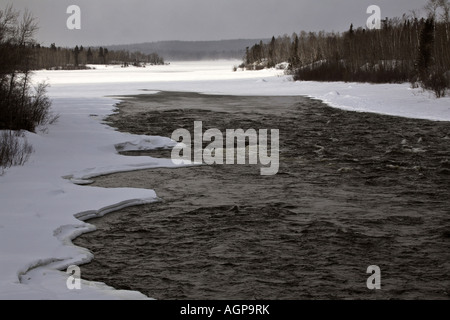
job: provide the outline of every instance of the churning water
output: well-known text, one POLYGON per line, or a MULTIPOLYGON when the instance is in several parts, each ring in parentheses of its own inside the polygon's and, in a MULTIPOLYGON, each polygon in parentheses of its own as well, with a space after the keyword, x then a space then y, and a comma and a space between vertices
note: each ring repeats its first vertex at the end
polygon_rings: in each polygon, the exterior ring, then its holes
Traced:
MULTIPOLYGON (((203 121, 203 129, 280 129, 280 170, 276 176, 261 176, 259 166, 241 165, 221 165, 193 167, 178 169, 158 169, 116 174, 97 178, 96 185, 106 187, 133 187, 154 189, 163 201, 153 204, 126 209, 89 222, 98 226, 98 231, 81 236, 74 243, 94 251, 95 260, 82 267, 82 278, 104 282, 119 289, 133 289, 158 299, 448 299, 450 294, 450 124, 338 110, 304 97, 241 97, 172 92, 162 92, 158 94, 138 96, 128 99, 120 105, 120 112, 108 120, 120 130, 140 134, 170 136, 175 129, 186 128, 192 132, 194 121, 203 121), (381 290, 371 291, 366 288, 367 268, 370 264, 381 267, 381 290)), ((170 151, 159 150, 146 154, 157 157, 170 157, 170 151)))

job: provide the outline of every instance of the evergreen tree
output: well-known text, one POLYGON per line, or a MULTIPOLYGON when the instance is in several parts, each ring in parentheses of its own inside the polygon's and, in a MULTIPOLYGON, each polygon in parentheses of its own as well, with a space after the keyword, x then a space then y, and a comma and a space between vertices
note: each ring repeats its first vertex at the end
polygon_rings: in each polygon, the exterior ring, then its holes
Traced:
POLYGON ((104 61, 104 51, 103 47, 100 47, 99 50, 99 54, 98 54, 100 61, 104 61))
POLYGON ((268 52, 268 67, 270 68, 275 67, 276 63, 274 62, 276 61, 275 54, 275 49, 276 41, 274 35, 269 45, 268 52))
POLYGON ((352 23, 350 26, 349 32, 349 36, 352 37, 353 37, 354 33, 354 27, 352 23))
POLYGON ((73 52, 74 55, 75 67, 78 67, 79 65, 79 58, 80 50, 78 46, 76 46, 73 52))
POLYGON ((86 55, 87 57, 87 62, 88 64, 92 64, 93 62, 93 54, 91 48, 89 47, 86 55))
POLYGON ((434 19, 430 18, 426 20, 420 35, 419 49, 418 54, 416 65, 418 76, 420 81, 426 81, 429 69, 432 62, 432 57, 434 37, 434 19))
POLYGON ((295 34, 294 37, 291 48, 290 62, 291 68, 296 68, 299 66, 299 62, 300 60, 298 56, 299 43, 299 39, 297 34, 295 34))
POLYGON ((106 48, 105 47, 103 54, 103 64, 107 64, 108 53, 109 53, 108 49, 106 48))

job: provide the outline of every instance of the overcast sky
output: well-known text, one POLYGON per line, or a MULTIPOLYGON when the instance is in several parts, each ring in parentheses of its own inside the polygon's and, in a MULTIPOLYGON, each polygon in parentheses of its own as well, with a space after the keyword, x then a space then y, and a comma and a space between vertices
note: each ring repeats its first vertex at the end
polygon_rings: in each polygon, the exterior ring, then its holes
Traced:
POLYGON ((12 3, 15 9, 28 8, 37 19, 40 27, 37 40, 46 46, 54 42, 59 46, 73 46, 77 44, 86 46, 148 42, 163 40, 214 40, 246 38, 250 39, 265 38, 302 31, 345 31, 352 22, 356 26, 364 26, 369 16, 366 12, 369 5, 378 5, 381 9, 382 17, 396 17, 415 9, 421 9, 427 1, 422 0, 247 0, 0 0, 0 10, 12 3), (81 30, 69 30, 66 25, 69 16, 66 12, 69 5, 78 5, 81 10, 81 30))

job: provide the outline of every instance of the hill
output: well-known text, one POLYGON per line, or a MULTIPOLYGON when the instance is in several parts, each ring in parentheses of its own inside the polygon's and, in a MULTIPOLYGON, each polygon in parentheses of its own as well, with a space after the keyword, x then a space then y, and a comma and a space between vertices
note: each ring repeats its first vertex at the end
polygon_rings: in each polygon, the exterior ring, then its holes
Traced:
POLYGON ((243 59, 246 47, 250 47, 261 41, 266 42, 271 39, 237 39, 235 40, 205 41, 165 41, 134 44, 105 46, 110 50, 118 51, 123 50, 131 52, 139 51, 146 54, 156 53, 161 56, 167 61, 187 61, 196 60, 219 59, 243 59))

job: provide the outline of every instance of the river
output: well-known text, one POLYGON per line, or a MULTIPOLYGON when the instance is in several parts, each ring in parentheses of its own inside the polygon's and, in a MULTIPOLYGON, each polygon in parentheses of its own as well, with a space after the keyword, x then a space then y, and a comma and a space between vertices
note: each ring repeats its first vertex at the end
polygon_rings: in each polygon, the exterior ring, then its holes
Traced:
MULTIPOLYGON (((175 169, 157 169, 115 174, 96 178, 93 186, 146 188, 154 189, 161 199, 158 203, 125 209, 91 221, 99 230, 76 238, 75 244, 90 249, 96 257, 91 263, 81 266, 82 278, 104 282, 116 288, 136 290, 157 299, 449 299, 450 292, 450 124, 334 109, 318 101, 303 97, 226 96, 179 92, 161 92, 157 94, 123 97, 117 113, 106 119, 110 125, 124 132, 170 137, 174 129, 185 128, 193 132, 194 121, 203 121, 203 129, 280 129, 280 166, 278 174, 271 176, 260 176, 260 165, 224 165, 200 166, 175 169), (381 290, 369 290, 366 285, 370 265, 379 266, 381 271, 381 290)), ((170 150, 156 150, 151 152, 128 153, 127 156, 144 155, 170 158, 170 150)))

